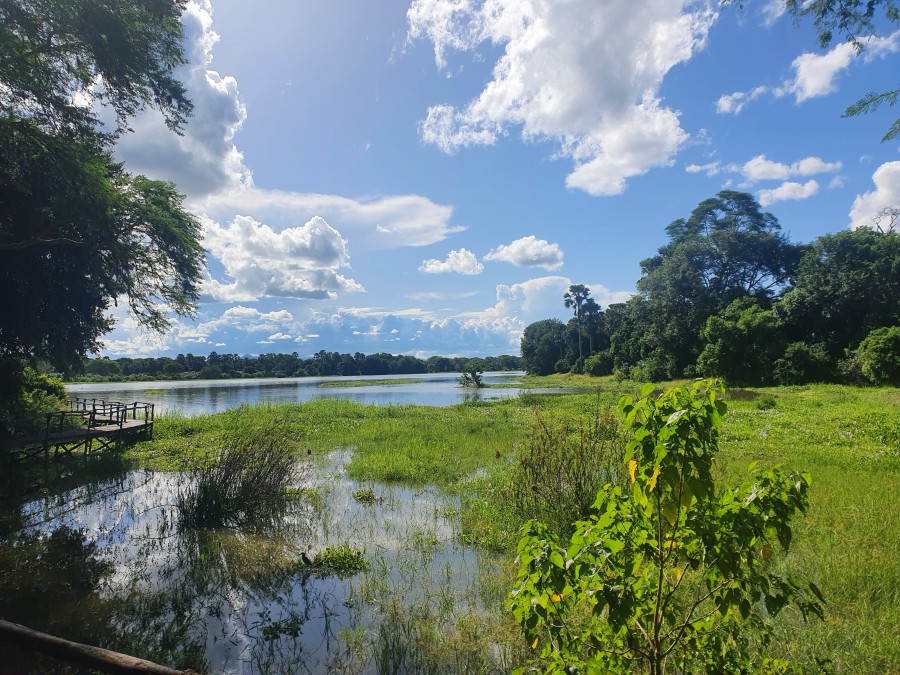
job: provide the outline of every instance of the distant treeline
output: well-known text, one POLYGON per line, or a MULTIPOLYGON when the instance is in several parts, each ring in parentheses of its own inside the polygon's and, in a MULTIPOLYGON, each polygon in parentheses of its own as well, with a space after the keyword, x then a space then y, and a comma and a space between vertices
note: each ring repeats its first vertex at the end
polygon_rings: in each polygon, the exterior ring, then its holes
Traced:
POLYGON ((884 209, 871 227, 823 235, 808 245, 789 242, 772 213, 764 213, 751 195, 726 190, 700 204, 687 219, 678 219, 665 228, 670 240, 656 255, 641 262, 642 275, 637 284, 638 293, 627 302, 612 305, 602 312, 585 285, 576 284, 559 300, 574 312, 568 324, 552 318, 530 324, 523 333, 521 350, 528 373, 574 372, 655 381, 701 376, 719 376, 734 384, 756 385, 828 382, 900 385, 900 225, 900 208, 884 209))
POLYGON ((475 358, 432 356, 425 360, 407 355, 349 353, 328 352, 323 350, 307 359, 300 358, 298 353, 249 355, 211 353, 207 356, 181 353, 175 357, 99 359, 85 359, 83 373, 74 375, 70 379, 81 381, 123 381, 239 378, 383 375, 478 371, 506 371, 523 369, 522 357, 507 355, 475 358))

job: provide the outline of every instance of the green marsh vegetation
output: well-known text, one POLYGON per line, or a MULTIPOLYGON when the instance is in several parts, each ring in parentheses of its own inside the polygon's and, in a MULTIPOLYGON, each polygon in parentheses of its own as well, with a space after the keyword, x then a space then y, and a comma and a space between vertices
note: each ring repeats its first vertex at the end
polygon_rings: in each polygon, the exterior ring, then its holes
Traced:
POLYGON ((331 381, 318 383, 317 387, 324 388, 340 388, 370 386, 388 386, 406 384, 417 384, 425 381, 419 378, 402 378, 400 379, 359 380, 350 379, 338 381, 331 381))
POLYGON ((186 528, 193 529, 205 527, 251 527, 275 521, 282 517, 294 494, 289 490, 307 473, 299 463, 299 454, 289 439, 275 435, 244 443, 229 441, 219 450, 201 459, 195 459, 188 472, 191 479, 179 489, 176 501, 180 524, 186 528))
MULTIPOLYGON (((323 542, 302 548, 290 542, 266 548, 259 543, 264 534, 234 530, 219 546, 215 529, 192 549, 192 570, 202 570, 211 561, 253 579, 253 586, 278 590, 264 580, 278 577, 281 589, 301 578, 309 594, 311 567, 298 564, 301 549, 313 559, 329 546, 366 547, 366 569, 347 579, 329 602, 353 616, 376 616, 378 622, 343 625, 331 636, 339 646, 332 672, 359 672, 360 664, 417 663, 438 672, 508 672, 536 654, 505 606, 516 577, 515 546, 527 518, 547 520, 560 537, 569 537, 574 519, 584 516, 585 500, 598 489, 587 480, 631 484, 622 455, 626 438, 616 404, 621 394, 636 396, 640 386, 633 382, 565 376, 565 387, 594 385, 590 394, 549 395, 526 393, 516 399, 439 408, 412 406, 376 407, 331 398, 298 405, 244 407, 209 416, 160 418, 153 441, 132 446, 124 458, 134 465, 165 471, 203 462, 226 445, 257 446, 274 437, 285 438, 298 458, 326 468, 337 450, 342 458, 339 475, 328 468, 319 483, 294 488, 300 495, 318 494, 323 542), (364 543, 372 522, 401 524, 406 528, 387 558, 380 544, 364 543), (344 502, 357 508, 328 506, 339 481, 349 481, 344 502), (414 516, 398 507, 398 493, 425 511, 414 516), (466 582, 455 572, 441 573, 446 560, 469 570, 466 582), (353 492, 368 490, 382 500, 358 504, 353 492), (357 515, 351 527, 343 521, 348 508, 357 515)), ((765 655, 794 662, 814 672, 821 662, 837 673, 880 673, 900 670, 900 639, 894 636, 900 620, 900 495, 900 390, 813 385, 728 391, 729 413, 722 423, 712 475, 721 486, 745 482, 751 462, 760 470, 805 471, 812 477, 807 515, 794 520, 790 552, 766 562, 775 572, 795 574, 816 584, 826 600, 824 621, 805 623, 799 613, 786 608, 776 619, 765 655)), ((254 649, 260 671, 276 672, 297 644, 289 629, 304 616, 301 598, 296 606, 276 607, 269 620, 247 619, 258 632, 272 626, 254 649)), ((321 619, 306 618, 305 634, 324 629, 321 619)), ((171 601, 156 600, 172 611, 171 601)))

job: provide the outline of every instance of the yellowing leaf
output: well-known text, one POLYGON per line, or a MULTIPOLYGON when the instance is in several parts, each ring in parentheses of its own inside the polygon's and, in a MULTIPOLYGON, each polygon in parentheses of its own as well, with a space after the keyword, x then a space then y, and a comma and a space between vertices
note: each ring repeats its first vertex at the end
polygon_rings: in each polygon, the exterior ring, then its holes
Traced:
POLYGON ((550 599, 554 602, 558 602, 562 600, 562 595, 556 594, 552 594, 550 599))
POLYGON ((636 477, 637 461, 633 459, 628 462, 629 472, 631 480, 634 484, 636 477))
POLYGON ((673 540, 669 540, 665 542, 665 546, 667 549, 671 549, 677 547, 677 543, 673 540))
POLYGON ((765 542, 761 547, 760 552, 763 559, 764 560, 768 561, 772 556, 773 551, 772 546, 765 542))
POLYGON ((657 481, 660 471, 660 465, 657 465, 651 478, 650 482, 649 491, 652 492, 656 485, 657 481))
POLYGON ((683 568, 677 568, 677 567, 672 569, 673 574, 676 580, 676 582, 680 580, 683 574, 683 568))
POLYGON ((538 642, 538 638, 535 638, 535 639, 532 644, 532 648, 533 650, 536 649, 538 642))
POLYGON ((663 506, 662 511, 663 514, 671 526, 674 526, 677 520, 678 510, 675 504, 670 502, 663 506))

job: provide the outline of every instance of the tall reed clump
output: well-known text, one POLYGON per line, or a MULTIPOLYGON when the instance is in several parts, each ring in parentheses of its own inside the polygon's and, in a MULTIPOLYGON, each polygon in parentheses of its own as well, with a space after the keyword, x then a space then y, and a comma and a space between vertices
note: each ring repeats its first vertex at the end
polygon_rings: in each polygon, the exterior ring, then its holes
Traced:
POLYGON ((229 443, 207 461, 190 469, 189 479, 177 495, 176 502, 182 526, 189 529, 221 526, 242 527, 266 524, 284 512, 291 498, 288 488, 303 477, 305 467, 300 464, 293 444, 285 439, 260 437, 241 443, 229 443))
POLYGON ((618 419, 610 412, 597 411, 592 416, 580 419, 573 425, 571 420, 560 421, 544 416, 537 417, 525 442, 520 448, 511 478, 512 498, 520 522, 530 519, 538 519, 545 523, 551 531, 561 536, 570 536, 574 522, 589 516, 599 488, 605 484, 624 485, 626 476, 624 466, 625 439, 618 419))

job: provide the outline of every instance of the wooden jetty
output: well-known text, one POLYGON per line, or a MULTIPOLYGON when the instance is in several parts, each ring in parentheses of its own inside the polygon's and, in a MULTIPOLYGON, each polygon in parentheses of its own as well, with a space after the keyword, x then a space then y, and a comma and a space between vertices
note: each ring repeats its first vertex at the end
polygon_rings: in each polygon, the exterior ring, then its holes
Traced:
MULTIPOLYGON (((40 431, 18 436, 13 432, 13 436, 0 442, 0 448, 7 454, 10 462, 24 460, 42 455, 45 462, 82 448, 87 453, 103 450, 124 437, 135 436, 152 437, 154 417, 154 404, 137 402, 126 403, 96 399, 74 398, 67 401, 67 410, 49 413, 37 425, 40 431)), ((31 429, 36 425, 33 418, 30 422, 31 429)))

